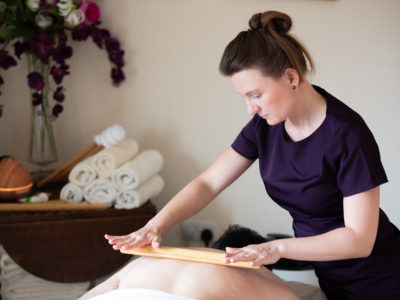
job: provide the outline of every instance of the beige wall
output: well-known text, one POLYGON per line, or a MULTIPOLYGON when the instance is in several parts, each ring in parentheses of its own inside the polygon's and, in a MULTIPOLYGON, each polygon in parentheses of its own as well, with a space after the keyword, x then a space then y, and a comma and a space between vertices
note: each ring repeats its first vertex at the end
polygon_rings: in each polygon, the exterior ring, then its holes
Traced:
MULTIPOLYGON (((400 63, 400 38, 398 32, 400 25, 400 1, 396 0, 216 0, 100 0, 103 22, 121 41, 126 53, 126 69, 127 81, 117 89, 109 85, 109 65, 105 54, 90 42, 74 44, 74 55, 71 61, 71 74, 65 82, 67 93, 65 110, 55 124, 60 160, 53 167, 59 166, 90 144, 94 135, 108 126, 117 123, 125 127, 129 136, 135 138, 143 149, 156 148, 165 156, 165 164, 161 174, 165 178, 166 186, 161 195, 153 200, 159 209, 184 185, 208 166, 230 143, 249 118, 243 101, 233 90, 228 79, 218 75, 218 63, 225 45, 241 30, 247 29, 248 19, 253 13, 271 9, 285 11, 294 18, 294 33, 306 44, 315 60, 317 71, 310 81, 322 86, 362 114, 373 132, 380 146, 382 157, 390 182, 382 187, 382 206, 396 225, 400 226, 400 207, 397 188, 400 184, 400 145, 398 134, 400 128, 398 86, 400 63)), ((219 233, 230 223, 239 223, 256 229, 263 233, 270 232, 292 233, 290 217, 267 197, 255 163, 251 169, 194 219, 215 222, 219 233)), ((25 64, 19 66, 2 74, 6 82, 2 89, 1 103, 5 104, 4 116, 0 121, 0 153, 15 155, 29 168, 33 168, 25 160, 28 119, 28 95, 25 64)), ((178 244, 180 240, 177 226, 165 235, 166 244, 178 244)))

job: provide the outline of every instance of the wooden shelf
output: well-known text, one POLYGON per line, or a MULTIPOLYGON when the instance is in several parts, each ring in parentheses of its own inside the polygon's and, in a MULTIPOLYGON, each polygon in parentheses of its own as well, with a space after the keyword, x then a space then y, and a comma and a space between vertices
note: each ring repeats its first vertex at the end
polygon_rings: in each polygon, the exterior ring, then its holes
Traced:
POLYGON ((11 212, 0 212, 0 243, 15 262, 28 272, 41 278, 52 281, 61 282, 75 282, 90 281, 112 273, 128 261, 132 256, 122 254, 118 251, 113 250, 104 238, 104 234, 120 235, 127 234, 144 226, 156 213, 156 207, 149 201, 141 207, 130 210, 118 210, 110 208, 103 210, 91 210, 36 212, 15 211, 11 212))

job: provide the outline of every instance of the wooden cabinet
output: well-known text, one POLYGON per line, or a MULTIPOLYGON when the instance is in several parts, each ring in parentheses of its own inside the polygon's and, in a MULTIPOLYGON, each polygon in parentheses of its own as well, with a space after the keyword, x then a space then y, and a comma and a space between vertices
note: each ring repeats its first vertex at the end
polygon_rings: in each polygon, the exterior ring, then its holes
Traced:
POLYGON ((75 282, 90 281, 112 273, 128 261, 132 257, 113 250, 104 237, 105 233, 116 235, 127 234, 142 227, 156 214, 156 207, 149 201, 141 207, 130 210, 118 210, 110 208, 103 210, 62 211, 46 212, 0 212, 0 243, 15 262, 28 272, 44 279, 59 282, 75 282))

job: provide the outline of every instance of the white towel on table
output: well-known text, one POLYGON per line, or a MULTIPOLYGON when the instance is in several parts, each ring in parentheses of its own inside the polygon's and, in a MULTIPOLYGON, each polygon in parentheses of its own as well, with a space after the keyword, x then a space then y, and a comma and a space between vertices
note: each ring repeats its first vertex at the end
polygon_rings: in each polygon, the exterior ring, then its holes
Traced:
POLYGON ((188 298, 183 296, 167 293, 163 291, 153 289, 135 288, 127 288, 121 289, 113 290, 103 294, 90 298, 92 300, 136 300, 134 299, 141 300, 197 300, 193 298, 188 298))
POLYGON ((130 209, 134 208, 139 207, 145 203, 149 199, 157 196, 162 190, 164 186, 164 181, 161 176, 156 174, 137 188, 136 190, 124 191, 119 191, 117 197, 114 207, 117 209, 130 209))
POLYGON ((83 193, 85 200, 91 203, 106 203, 110 206, 113 204, 116 198, 117 192, 110 180, 104 179, 97 179, 91 183, 83 189, 83 193))
POLYGON ((60 199, 63 200, 67 201, 69 203, 78 203, 83 201, 83 192, 81 188, 77 185, 73 183, 70 182, 63 186, 60 193, 60 199))
POLYGON ((107 178, 111 176, 114 170, 118 168, 128 161, 132 160, 139 152, 139 148, 138 144, 134 139, 126 138, 114 146, 108 147, 100 151, 93 156, 91 163, 92 166, 98 174, 100 178, 107 178))
POLYGON ((73 168, 69 174, 68 178, 70 182, 81 187, 85 187, 86 186, 97 178, 97 173, 93 167, 91 166, 91 162, 93 158, 93 156, 92 156, 79 163, 75 166, 73 168))
POLYGON ((134 159, 126 163, 114 171, 112 175, 112 181, 116 187, 120 190, 131 190, 136 188, 161 170, 163 163, 163 157, 158 151, 154 150, 145 150, 137 155, 134 159))

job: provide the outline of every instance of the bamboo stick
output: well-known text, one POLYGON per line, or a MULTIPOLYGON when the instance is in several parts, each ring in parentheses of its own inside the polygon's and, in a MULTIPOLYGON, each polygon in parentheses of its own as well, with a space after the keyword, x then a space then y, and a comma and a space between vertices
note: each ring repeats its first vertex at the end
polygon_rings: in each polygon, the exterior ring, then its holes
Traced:
POLYGON ((98 146, 98 145, 94 143, 77 155, 69 161, 62 166, 40 181, 37 185, 38 189, 39 188, 43 186, 47 183, 51 181, 55 181, 61 179, 69 173, 72 169, 75 166, 80 162, 89 157, 95 154, 104 148, 103 146, 98 146))
POLYGON ((194 262, 198 262, 221 265, 233 267, 237 267, 255 269, 260 269, 262 266, 251 266, 249 262, 239 262, 226 264, 224 261, 224 253, 220 252, 208 251, 195 249, 170 247, 163 246, 156 248, 151 247, 153 246, 146 246, 127 250, 121 249, 120 252, 126 254, 163 258, 179 260, 194 262))

